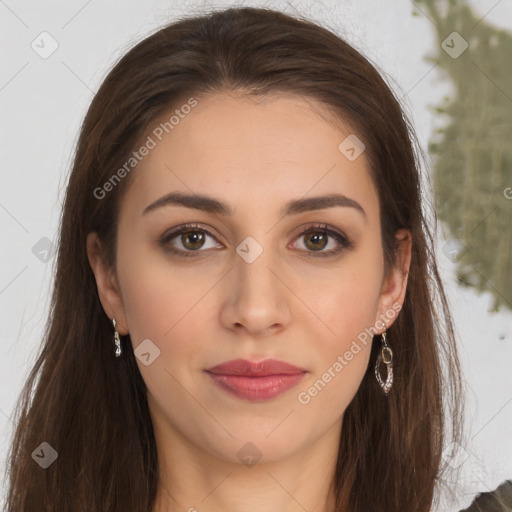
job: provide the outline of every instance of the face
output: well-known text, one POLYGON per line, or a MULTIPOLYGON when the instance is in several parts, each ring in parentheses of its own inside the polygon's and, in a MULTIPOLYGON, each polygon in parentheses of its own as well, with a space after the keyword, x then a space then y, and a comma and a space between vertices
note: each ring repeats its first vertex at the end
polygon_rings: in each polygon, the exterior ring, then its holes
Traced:
MULTIPOLYGON (((118 229, 117 282, 94 254, 95 235, 89 235, 88 248, 103 305, 110 318, 116 317, 120 334, 129 334, 136 352, 147 354, 136 360, 148 390, 148 400, 155 429, 206 454, 229 461, 240 462, 240 448, 250 441, 267 462, 282 459, 314 445, 330 431, 339 435, 343 413, 359 388, 368 364, 371 341, 364 329, 382 332, 381 317, 389 327, 405 292, 405 278, 397 271, 385 278, 377 191, 372 183, 365 154, 350 159, 337 147, 353 131, 329 120, 318 103, 293 96, 276 96, 262 101, 220 93, 202 99, 175 127, 153 147, 132 172, 132 181, 122 201, 118 229), (273 359, 298 367, 302 371, 284 376, 281 368, 268 371, 273 377, 212 376, 208 369, 238 358, 254 362, 273 359), (193 196, 187 203, 159 199, 171 193, 193 196), (329 202, 313 199, 326 196, 335 197, 329 202)), ((404 247, 403 265, 408 266, 408 247, 404 247)))

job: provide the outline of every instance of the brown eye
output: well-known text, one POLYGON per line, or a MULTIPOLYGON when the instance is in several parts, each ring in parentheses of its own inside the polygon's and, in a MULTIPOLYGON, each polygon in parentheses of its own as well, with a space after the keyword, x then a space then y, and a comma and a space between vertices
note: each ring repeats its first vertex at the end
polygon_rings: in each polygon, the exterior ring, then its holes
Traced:
POLYGON ((195 253, 200 253, 204 250, 216 247, 216 237, 208 230, 202 227, 191 225, 187 225, 173 230, 162 237, 159 242, 162 247, 171 252, 180 256, 195 256, 195 253), (204 246, 209 237, 215 241, 209 246, 204 246))
MULTIPOLYGON (((216 243, 216 237, 207 229, 198 225, 187 225, 176 228, 169 233, 163 235, 159 242, 164 249, 176 255, 185 257, 196 256, 208 249, 219 247, 216 243), (208 238, 214 239, 211 244, 207 247, 208 238)), ((353 248, 356 245, 348 239, 343 233, 333 229, 329 229, 327 225, 321 224, 322 225, 310 226, 305 230, 300 233, 297 239, 304 239, 303 246, 299 247, 300 251, 310 255, 321 256, 333 256, 345 250, 353 248), (330 245, 334 246, 329 250, 324 250, 330 245)))
POLYGON ((306 242, 305 245, 309 248, 315 251, 324 249, 327 245, 329 236, 327 234, 316 231, 305 234, 305 238, 306 242))
POLYGON ((339 253, 345 250, 352 249, 355 245, 343 233, 330 228, 324 224, 310 227, 299 234, 298 239, 304 239, 304 252, 312 253, 316 256, 331 256, 339 253), (324 250, 330 243, 334 246, 329 250, 324 250))
POLYGON ((182 232, 180 240, 184 247, 191 250, 196 250, 201 248, 205 240, 205 236, 203 232, 196 230, 192 231, 188 231, 182 232))

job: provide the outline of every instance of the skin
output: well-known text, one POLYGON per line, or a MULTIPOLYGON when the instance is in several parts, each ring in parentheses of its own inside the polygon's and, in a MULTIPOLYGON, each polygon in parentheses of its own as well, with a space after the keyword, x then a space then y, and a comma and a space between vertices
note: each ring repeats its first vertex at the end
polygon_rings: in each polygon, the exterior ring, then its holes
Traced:
POLYGON ((148 400, 156 438, 161 478, 154 512, 177 510, 257 512, 333 511, 329 485, 333 477, 344 411, 355 395, 368 365, 370 342, 307 404, 301 404, 296 395, 306 390, 328 370, 364 329, 395 321, 384 316, 394 305, 403 303, 411 254, 411 234, 400 229, 399 266, 387 278, 384 274, 378 195, 370 176, 364 152, 352 162, 337 147, 352 132, 348 124, 335 123, 317 102, 290 95, 275 95, 259 101, 224 91, 198 99, 198 105, 135 168, 132 182, 121 202, 116 273, 105 265, 96 233, 88 235, 87 248, 103 308, 110 319, 116 317, 119 334, 130 334, 134 350, 147 337, 160 349, 160 355, 148 366, 136 360, 148 389, 148 400), (234 397, 218 387, 203 370, 236 357, 258 361, 274 357, 309 371, 296 387, 270 400, 254 402, 234 397), (223 200, 236 210, 231 218, 171 204, 142 215, 147 206, 171 191, 209 195, 223 200), (339 193, 359 202, 366 213, 366 218, 356 208, 339 206, 282 217, 279 211, 288 200, 339 193), (196 255, 188 258, 167 253, 157 242, 165 232, 190 221, 212 230, 217 240, 204 233, 204 243, 178 235, 167 244, 196 255), (317 222, 343 232, 355 246, 326 258, 317 255, 340 246, 334 237, 318 241, 309 234, 299 234, 317 222), (241 258, 235 248, 250 235, 264 250, 251 264, 241 258), (243 464, 237 453, 248 441, 258 449, 244 448, 261 459, 253 466, 243 464))

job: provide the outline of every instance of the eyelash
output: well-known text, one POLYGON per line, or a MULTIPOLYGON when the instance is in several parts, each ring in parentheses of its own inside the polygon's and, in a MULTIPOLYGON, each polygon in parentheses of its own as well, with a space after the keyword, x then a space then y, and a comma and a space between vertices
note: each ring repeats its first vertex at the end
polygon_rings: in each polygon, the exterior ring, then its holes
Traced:
MULTIPOLYGON (((299 238, 311 232, 320 232, 325 235, 328 235, 336 239, 341 246, 336 249, 324 252, 320 251, 301 251, 309 253, 314 256, 323 257, 333 256, 342 252, 353 248, 356 245, 348 239, 343 233, 329 228, 327 224, 314 224, 299 233, 296 238, 299 238)), ((186 224, 165 234, 160 238, 159 243, 165 250, 181 257, 196 257, 197 253, 206 252, 200 249, 194 251, 176 249, 168 243, 173 239, 185 232, 192 231, 204 232, 216 240, 216 236, 209 230, 197 224, 186 224)))

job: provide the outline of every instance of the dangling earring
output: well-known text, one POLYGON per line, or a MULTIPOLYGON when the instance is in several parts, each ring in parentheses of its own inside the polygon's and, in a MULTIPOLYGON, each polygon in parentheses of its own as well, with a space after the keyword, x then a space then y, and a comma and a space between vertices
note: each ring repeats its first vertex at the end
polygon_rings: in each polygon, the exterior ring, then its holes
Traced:
POLYGON ((114 340, 116 347, 115 356, 118 357, 121 355, 121 347, 119 334, 117 330, 116 329, 116 321, 114 317, 113 319, 114 333, 114 340))
POLYGON ((378 355, 375 366, 375 373, 378 384, 380 385, 386 395, 388 394, 392 386, 393 380, 393 363, 392 365, 393 354, 390 348, 387 343, 386 334, 386 330, 381 334, 382 344, 381 350, 378 355), (387 375, 385 383, 380 375, 379 366, 381 361, 385 363, 387 370, 387 375))

